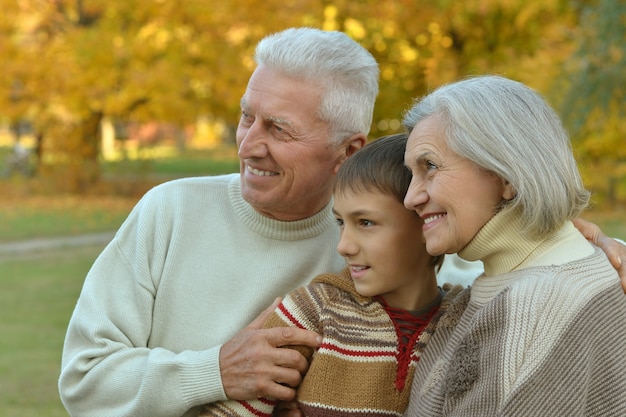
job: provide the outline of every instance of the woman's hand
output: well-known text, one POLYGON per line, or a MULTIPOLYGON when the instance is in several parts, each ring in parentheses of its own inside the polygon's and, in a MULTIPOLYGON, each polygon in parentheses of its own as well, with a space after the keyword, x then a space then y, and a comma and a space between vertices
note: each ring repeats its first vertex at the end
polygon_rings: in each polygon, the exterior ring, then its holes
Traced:
POLYGON ((624 291, 626 294, 626 246, 615 239, 606 236, 597 225, 588 221, 578 218, 573 221, 574 224, 578 229, 586 238, 604 251, 612 264, 619 274, 624 291))

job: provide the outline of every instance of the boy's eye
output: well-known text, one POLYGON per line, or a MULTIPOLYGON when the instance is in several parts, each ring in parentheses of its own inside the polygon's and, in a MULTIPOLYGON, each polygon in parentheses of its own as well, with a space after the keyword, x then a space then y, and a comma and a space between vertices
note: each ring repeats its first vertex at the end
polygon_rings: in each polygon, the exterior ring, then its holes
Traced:
POLYGON ((361 226, 368 227, 373 225, 375 224, 371 221, 366 219, 361 219, 359 222, 359 223, 361 226))
POLYGON ((342 227, 344 223, 343 219, 339 218, 336 218, 335 220, 338 226, 342 227))

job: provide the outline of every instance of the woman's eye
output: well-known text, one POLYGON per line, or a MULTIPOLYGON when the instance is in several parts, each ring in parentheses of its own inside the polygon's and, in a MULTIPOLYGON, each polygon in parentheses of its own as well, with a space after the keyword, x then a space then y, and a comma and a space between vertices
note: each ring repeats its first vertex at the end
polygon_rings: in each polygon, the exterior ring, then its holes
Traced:
POLYGON ((438 168, 438 166, 436 164, 431 161, 426 161, 425 165, 427 170, 433 170, 438 168))

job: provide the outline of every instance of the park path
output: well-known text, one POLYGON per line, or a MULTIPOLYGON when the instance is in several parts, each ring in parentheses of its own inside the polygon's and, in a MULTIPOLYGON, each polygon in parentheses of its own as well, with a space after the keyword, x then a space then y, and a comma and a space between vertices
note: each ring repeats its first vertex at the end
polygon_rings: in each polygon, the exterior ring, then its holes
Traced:
POLYGON ((116 232, 101 232, 75 236, 67 236, 43 238, 36 238, 18 241, 0 243, 0 259, 10 259, 14 257, 18 257, 34 255, 45 253, 57 250, 100 245, 105 246, 113 237, 116 232))

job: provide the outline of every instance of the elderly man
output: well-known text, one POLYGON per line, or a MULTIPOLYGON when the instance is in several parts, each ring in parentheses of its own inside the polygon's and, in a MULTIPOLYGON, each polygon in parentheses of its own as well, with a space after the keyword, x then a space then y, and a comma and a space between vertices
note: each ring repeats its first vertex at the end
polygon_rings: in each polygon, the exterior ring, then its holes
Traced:
POLYGON ((331 208, 332 178, 343 161, 366 143, 378 87, 378 66, 371 54, 342 33, 303 28, 287 30, 265 38, 258 44, 255 55, 257 65, 241 101, 241 117, 236 135, 241 163, 241 174, 177 180, 160 185, 144 196, 90 270, 69 325, 63 353, 59 388, 62 400, 71 416, 193 416, 202 404, 229 399, 245 400, 262 396, 291 401, 308 363, 295 351, 279 347, 298 343, 314 347, 320 342, 317 334, 303 330, 287 328, 260 330, 265 315, 260 313, 276 298, 306 283, 319 272, 340 271, 344 262, 335 250, 339 238, 331 208))

